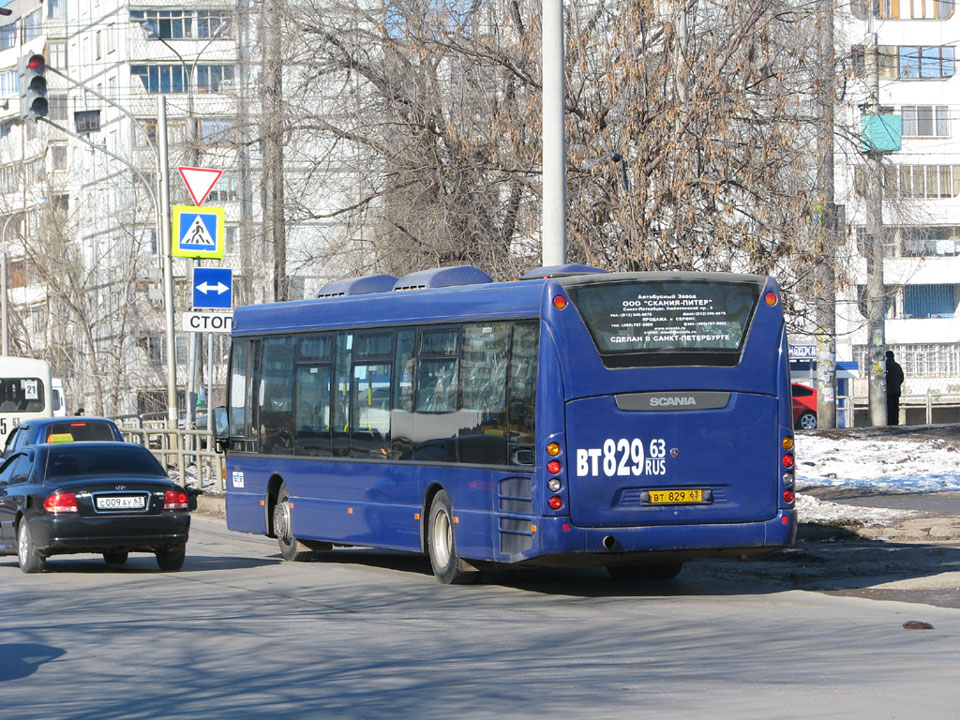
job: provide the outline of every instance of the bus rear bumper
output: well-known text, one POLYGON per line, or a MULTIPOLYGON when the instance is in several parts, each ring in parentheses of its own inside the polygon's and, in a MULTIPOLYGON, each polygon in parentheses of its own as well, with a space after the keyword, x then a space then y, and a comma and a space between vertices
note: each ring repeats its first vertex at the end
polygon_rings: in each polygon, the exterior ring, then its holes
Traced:
POLYGON ((682 560, 704 557, 757 554, 788 547, 795 542, 797 531, 797 513, 795 509, 783 509, 770 520, 752 523, 627 527, 585 528, 572 525, 568 518, 542 518, 539 530, 542 554, 526 560, 528 564, 584 566, 655 562, 665 559, 682 560))

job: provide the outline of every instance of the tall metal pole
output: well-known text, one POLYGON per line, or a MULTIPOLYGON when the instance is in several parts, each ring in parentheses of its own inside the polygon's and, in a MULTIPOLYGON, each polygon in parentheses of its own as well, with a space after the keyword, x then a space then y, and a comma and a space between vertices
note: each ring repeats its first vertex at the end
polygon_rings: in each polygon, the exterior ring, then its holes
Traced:
POLYGON ((158 120, 160 195, 160 224, 162 237, 158 240, 164 249, 163 267, 166 320, 167 386, 168 421, 168 429, 176 429, 178 419, 176 369, 177 362, 174 323, 174 291, 172 245, 172 238, 170 222, 170 197, 168 141, 166 106, 166 96, 161 93, 158 97, 158 120))
POLYGON ((819 279, 817 291, 820 299, 816 306, 817 338, 817 423, 819 427, 835 428, 837 416, 836 388, 836 279, 834 266, 837 242, 837 215, 835 203, 834 164, 834 23, 833 0, 821 0, 817 18, 820 24, 819 41, 819 70, 816 84, 819 117, 817 142, 818 158, 817 180, 820 209, 818 214, 819 222, 815 226, 818 256, 817 274, 819 279))
MULTIPOLYGON (((871 426, 887 425, 886 383, 885 378, 885 352, 883 256, 882 187, 882 153, 869 141, 867 151, 867 213, 866 222, 867 244, 867 314, 869 367, 869 412, 871 426)), ((867 87, 868 94, 864 114, 870 116, 879 116, 879 74, 877 40, 876 35, 871 29, 865 43, 865 56, 867 87)))
POLYGON ((564 72, 565 62, 562 0, 542 0, 542 157, 542 265, 548 266, 566 263, 566 190, 565 175, 564 72))
POLYGON ((9 313, 8 282, 7 278, 8 270, 7 265, 8 257, 6 237, 7 227, 16 214, 11 214, 4 222, 0 236, 0 244, 2 244, 2 270, 0 270, 0 301, 2 301, 2 348, 0 351, 1 356, 9 356, 9 313))

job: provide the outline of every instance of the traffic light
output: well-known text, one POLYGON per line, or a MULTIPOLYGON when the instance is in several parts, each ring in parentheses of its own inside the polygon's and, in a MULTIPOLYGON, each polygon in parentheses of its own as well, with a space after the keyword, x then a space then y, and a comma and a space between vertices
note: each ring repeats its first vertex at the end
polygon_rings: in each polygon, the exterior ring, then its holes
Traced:
POLYGON ((46 68, 44 56, 39 54, 32 54, 21 58, 20 86, 21 118, 37 120, 48 115, 47 84, 45 73, 46 68))

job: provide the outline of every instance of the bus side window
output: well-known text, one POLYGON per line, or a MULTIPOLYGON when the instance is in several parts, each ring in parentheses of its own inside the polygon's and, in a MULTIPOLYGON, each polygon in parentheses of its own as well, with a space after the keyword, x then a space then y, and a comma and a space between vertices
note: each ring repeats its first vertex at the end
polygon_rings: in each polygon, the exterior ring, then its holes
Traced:
POLYGON ((293 337, 278 337, 263 339, 261 381, 260 385, 259 422, 261 434, 261 452, 268 454, 293 454, 293 405, 295 342, 293 337))
POLYGON ((250 375, 249 371, 250 349, 250 340, 239 339, 234 341, 232 351, 230 355, 230 437, 244 438, 249 436, 250 420, 247 410, 248 405, 247 400, 250 395, 250 375))
POLYGON ((351 392, 351 372, 353 343, 354 337, 352 333, 342 332, 337 334, 335 358, 333 391, 332 452, 334 456, 345 456, 349 454, 350 442, 349 429, 349 403, 351 392))
POLYGON ((330 386, 331 372, 329 364, 298 366, 296 382, 296 420, 295 425, 296 453, 317 456, 329 456, 331 452, 331 424, 330 386))
POLYGON ((463 398, 459 424, 460 460, 466 463, 503 465, 507 463, 507 428, 506 405, 507 369, 508 364, 511 326, 505 323, 466 324, 463 334, 462 372, 463 378, 463 398))
POLYGON ((518 323, 514 329, 510 370, 508 404, 508 418, 510 439, 513 444, 529 445, 533 443, 535 438, 535 415, 536 365, 538 337, 538 326, 533 323, 518 323))

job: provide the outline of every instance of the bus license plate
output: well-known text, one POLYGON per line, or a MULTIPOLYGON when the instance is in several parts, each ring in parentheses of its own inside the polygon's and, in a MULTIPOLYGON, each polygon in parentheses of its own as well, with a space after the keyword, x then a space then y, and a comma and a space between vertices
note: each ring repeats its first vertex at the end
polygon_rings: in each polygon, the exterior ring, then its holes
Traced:
POLYGON ((649 492, 650 502, 654 504, 669 504, 698 503, 703 502, 703 489, 675 489, 673 490, 653 490, 649 492))
POLYGON ((96 497, 96 506, 98 510, 145 509, 145 497, 141 495, 135 496, 96 497))

